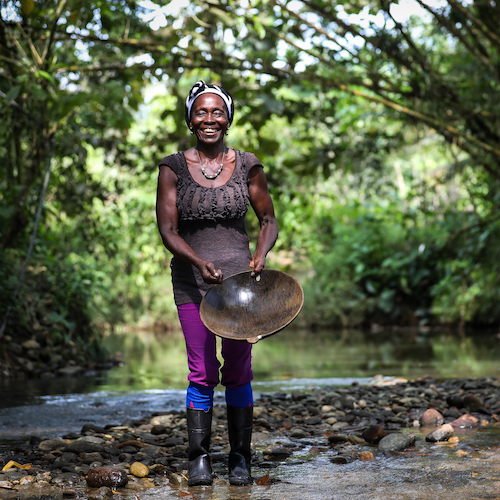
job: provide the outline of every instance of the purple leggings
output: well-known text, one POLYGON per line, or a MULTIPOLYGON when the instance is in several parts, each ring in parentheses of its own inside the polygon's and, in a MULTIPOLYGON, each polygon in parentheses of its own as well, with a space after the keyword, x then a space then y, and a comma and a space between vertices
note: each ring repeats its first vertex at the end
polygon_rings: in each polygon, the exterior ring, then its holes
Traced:
MULTIPOLYGON (((199 314, 200 304, 191 303, 177 306, 179 318, 185 339, 187 352, 189 371, 188 380, 203 386, 214 387, 219 384, 219 369, 221 365, 216 356, 216 336, 204 326, 199 314)), ((238 388, 250 382, 253 378, 251 366, 251 344, 245 341, 227 339, 222 338, 222 355, 224 362, 221 370, 221 382, 223 386, 231 388, 238 388)))

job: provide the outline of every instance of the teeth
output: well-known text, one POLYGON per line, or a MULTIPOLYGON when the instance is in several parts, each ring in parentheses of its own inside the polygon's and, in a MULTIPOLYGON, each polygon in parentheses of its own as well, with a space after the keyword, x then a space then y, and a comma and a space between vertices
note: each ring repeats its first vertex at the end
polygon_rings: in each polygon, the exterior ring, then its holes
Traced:
POLYGON ((214 132, 217 130, 213 129, 204 129, 205 132, 214 132))

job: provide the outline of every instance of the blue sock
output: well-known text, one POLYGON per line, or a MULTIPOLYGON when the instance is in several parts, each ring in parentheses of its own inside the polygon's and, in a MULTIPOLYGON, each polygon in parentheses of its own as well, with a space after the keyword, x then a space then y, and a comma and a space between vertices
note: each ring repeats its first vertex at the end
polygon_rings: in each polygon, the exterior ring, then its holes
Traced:
POLYGON ((253 393, 250 381, 249 383, 237 388, 232 388, 226 387, 225 395, 226 397, 226 403, 231 406, 243 408, 253 406, 253 393))
POLYGON ((187 389, 186 400, 186 406, 190 408, 201 409, 206 411, 210 409, 213 405, 214 388, 200 385, 192 382, 191 381, 187 389))

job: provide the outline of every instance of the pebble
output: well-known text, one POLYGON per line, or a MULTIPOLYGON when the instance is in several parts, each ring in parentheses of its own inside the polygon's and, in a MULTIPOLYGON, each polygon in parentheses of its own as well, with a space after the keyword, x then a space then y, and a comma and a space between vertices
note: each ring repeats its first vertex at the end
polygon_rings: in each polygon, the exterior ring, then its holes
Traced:
POLYGON ((131 464, 130 469, 130 473, 136 477, 141 478, 143 478, 149 475, 149 468, 144 464, 140 462, 135 462, 131 464))
POLYGON ((479 409, 484 406, 483 405, 481 398, 476 395, 472 394, 467 394, 463 399, 463 405, 473 411, 479 409))
POLYGON ((426 441, 430 442, 434 442, 447 441, 454 433, 454 428, 449 424, 444 424, 439 427, 430 433, 426 437, 426 441))
POLYGON ((451 426, 456 429, 471 428, 477 427, 479 422, 479 419, 469 414, 466 414, 451 422, 450 423, 451 426))
POLYGON ((362 435, 363 439, 369 443, 376 444, 383 438, 387 436, 387 432, 380 426, 376 425, 373 425, 363 431, 362 435))
POLYGON ((88 486, 95 488, 100 488, 104 486, 110 488, 116 489, 117 488, 124 487, 128 481, 127 473, 122 469, 114 467, 96 467, 89 472, 86 479, 88 486))
POLYGON ((438 427, 443 424, 445 420, 442 414, 438 411, 434 409, 427 409, 420 418, 420 425, 423 427, 438 427))
MULTIPOLYGON (((474 448, 456 449, 461 443, 453 434, 459 428, 461 433, 475 432, 478 427, 499 426, 500 400, 500 378, 459 379, 440 382, 428 377, 412 381, 399 380, 390 386, 385 380, 366 386, 359 385, 323 388, 272 394, 263 393, 255 400, 252 468, 269 470, 287 463, 291 464, 321 454, 340 467, 355 460, 367 462, 387 453, 417 450, 427 446, 431 454, 436 441, 448 444, 456 457, 474 457, 474 448), (424 429, 429 427, 436 428, 426 435, 424 429)), ((113 490, 126 487, 140 494, 144 489, 168 483, 172 486, 186 487, 187 433, 185 411, 153 414, 140 420, 102 427, 86 423, 79 432, 72 432, 55 439, 33 436, 26 447, 0 453, 0 485, 7 489, 49 485, 60 489, 64 498, 73 498, 82 486, 89 488, 84 496, 92 500, 104 499, 113 496, 113 490), (30 470, 14 467, 1 471, 10 461, 23 465, 31 464, 30 470)), ((226 469, 228 445, 225 407, 217 405, 214 409, 212 441, 212 458, 215 478, 227 479, 226 469)))

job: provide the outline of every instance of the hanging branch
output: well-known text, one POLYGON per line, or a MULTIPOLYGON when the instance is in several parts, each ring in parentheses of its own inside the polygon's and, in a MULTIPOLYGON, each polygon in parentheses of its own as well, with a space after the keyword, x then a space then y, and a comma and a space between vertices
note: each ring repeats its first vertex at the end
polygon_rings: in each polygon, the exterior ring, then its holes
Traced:
POLYGON ((474 23, 474 24, 485 37, 489 39, 490 42, 500 48, 500 37, 496 33, 489 29, 483 21, 474 15, 471 9, 466 8, 459 2, 455 0, 447 0, 450 5, 455 9, 461 13, 465 17, 474 23))
POLYGON ((478 49, 471 45, 469 41, 453 24, 448 21, 446 17, 442 15, 438 12, 433 9, 428 5, 421 0, 416 0, 420 5, 434 16, 441 26, 445 27, 446 29, 461 41, 466 48, 470 51, 472 55, 476 57, 489 69, 491 69, 491 65, 489 59, 484 55, 488 52, 481 45, 477 40, 478 49))
POLYGON ((56 31, 57 25, 63 9, 66 3, 66 0, 61 0, 58 6, 56 13, 55 13, 50 34, 45 45, 43 53, 41 59, 46 62, 50 54, 50 52, 56 31))

